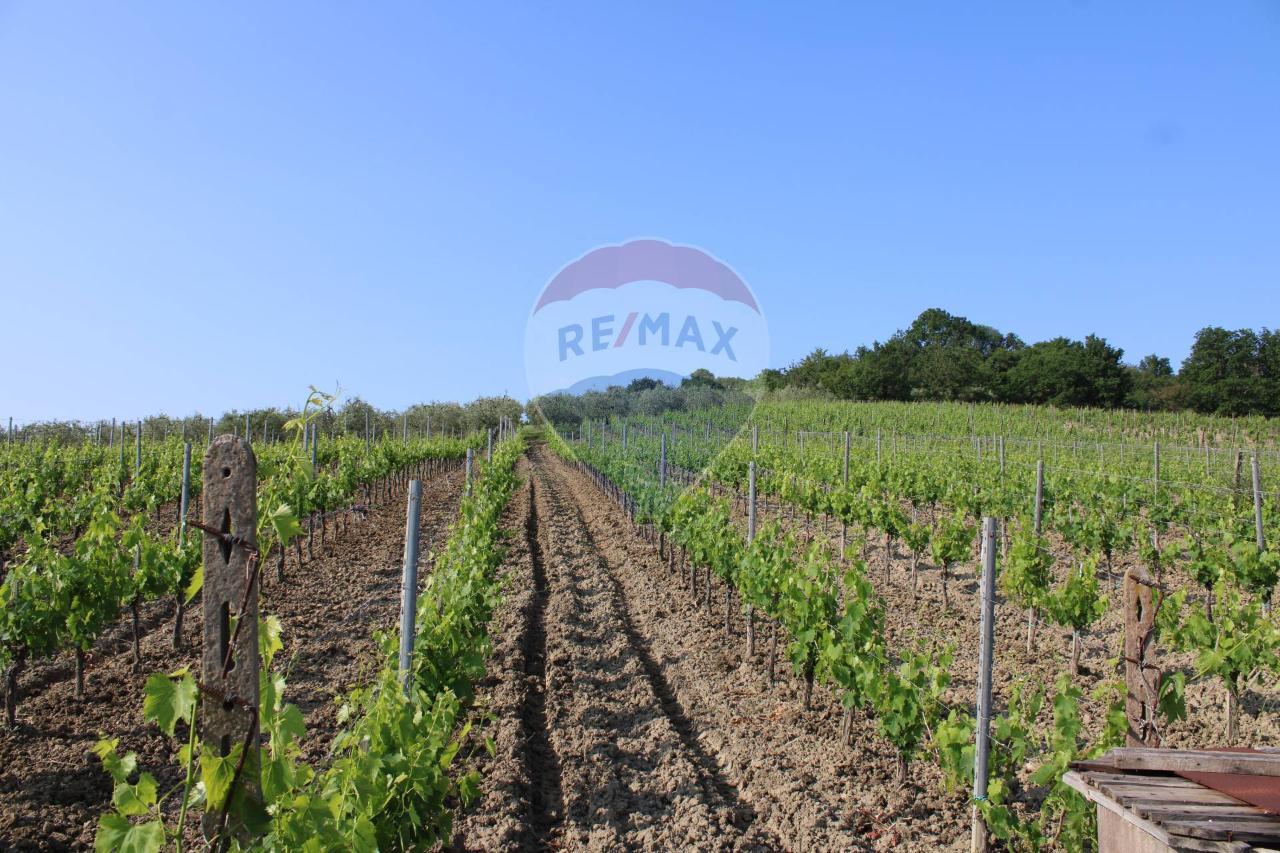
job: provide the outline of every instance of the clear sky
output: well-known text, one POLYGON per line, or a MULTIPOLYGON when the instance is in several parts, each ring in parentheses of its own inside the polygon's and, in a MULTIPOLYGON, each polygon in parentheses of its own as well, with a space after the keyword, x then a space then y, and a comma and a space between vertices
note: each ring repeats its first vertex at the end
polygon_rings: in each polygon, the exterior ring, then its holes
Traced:
POLYGON ((0 418, 107 417, 299 403, 309 383, 359 394, 383 407, 504 392, 525 397, 522 334, 537 291, 562 265, 594 247, 646 235, 702 247, 730 264, 752 285, 770 321, 774 363, 780 367, 819 345, 837 351, 886 337, 932 305, 1035 339, 1100 333, 1136 359, 1153 350, 1179 364, 1199 326, 1280 326, 1280 2, 786 3, 13 3, 0 1, 0 293, 4 307, 0 418))

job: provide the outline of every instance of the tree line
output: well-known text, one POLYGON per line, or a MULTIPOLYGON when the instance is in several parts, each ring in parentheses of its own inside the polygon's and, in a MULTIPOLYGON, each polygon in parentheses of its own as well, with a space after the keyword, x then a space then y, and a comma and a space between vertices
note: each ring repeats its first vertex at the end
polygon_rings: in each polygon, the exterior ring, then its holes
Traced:
POLYGON ((884 341, 834 355, 820 348, 786 368, 763 371, 753 384, 774 393, 786 388, 809 389, 840 399, 978 401, 1161 410, 1189 409, 1220 415, 1280 415, 1280 331, 1205 327, 1197 333, 1189 356, 1175 373, 1168 358, 1148 354, 1136 364, 1125 363, 1123 350, 1092 334, 1081 341, 1060 337, 1028 345, 1018 337, 935 308, 922 312, 911 325, 884 341))
POLYGON ((1280 415, 1280 331, 1206 327, 1198 332, 1189 355, 1176 372, 1167 358, 1152 354, 1133 364, 1125 363, 1123 350, 1092 334, 1082 341, 1061 337, 1028 345, 1019 337, 933 307, 921 313, 912 324, 885 341, 836 354, 819 348, 786 368, 765 370, 751 380, 715 376, 700 369, 674 388, 649 377, 578 395, 559 393, 537 397, 529 403, 530 418, 547 420, 559 427, 579 425, 583 420, 747 404, 764 396, 794 396, 849 400, 1000 402, 1152 410, 1192 410, 1219 415, 1280 415))
MULTIPOLYGON (((317 413, 314 418, 319 434, 331 437, 346 434, 364 436, 367 422, 371 435, 401 434, 406 418, 411 435, 424 435, 429 427, 432 435, 465 433, 497 427, 503 417, 519 422, 525 408, 520 402, 509 396, 479 397, 469 403, 445 402, 419 403, 400 410, 378 408, 358 397, 350 397, 317 413)), ((246 416, 255 439, 265 435, 274 442, 284 435, 286 423, 301 414, 294 407, 282 406, 227 411, 214 419, 214 434, 243 434, 246 416)), ((98 435, 105 443, 111 420, 101 421, 44 421, 14 425, 13 436, 14 441, 53 440, 64 443, 91 441, 98 435)), ((209 417, 198 412, 184 417, 153 415, 142 419, 143 435, 149 439, 181 434, 197 439, 208 434, 209 417)), ((128 421, 124 426, 132 437, 137 421, 128 421)), ((5 434, 5 424, 0 424, 0 436, 5 434)))

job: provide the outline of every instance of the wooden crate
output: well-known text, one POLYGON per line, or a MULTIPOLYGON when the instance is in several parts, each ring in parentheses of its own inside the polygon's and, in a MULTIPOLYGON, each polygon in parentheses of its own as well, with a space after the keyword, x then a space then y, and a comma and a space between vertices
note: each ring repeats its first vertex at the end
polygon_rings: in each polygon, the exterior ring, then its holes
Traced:
POLYGON ((1280 850, 1280 815, 1177 774, 1185 771, 1213 783, 1215 775, 1252 778, 1255 787, 1275 784, 1280 790, 1280 772, 1271 777, 1270 770, 1280 771, 1280 759, 1273 755, 1192 750, 1118 749, 1097 760, 1073 764, 1063 781, 1098 806, 1099 853, 1164 853, 1168 851, 1213 851, 1223 853, 1280 850))

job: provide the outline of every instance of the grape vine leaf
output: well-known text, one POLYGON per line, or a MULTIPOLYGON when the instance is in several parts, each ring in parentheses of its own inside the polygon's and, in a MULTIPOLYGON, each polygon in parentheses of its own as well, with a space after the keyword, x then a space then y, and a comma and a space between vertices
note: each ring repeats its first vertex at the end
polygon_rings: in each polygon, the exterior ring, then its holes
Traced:
POLYGON ((112 813, 102 816, 95 842, 95 850, 99 853, 155 853, 163 847, 165 840, 165 833, 162 821, 156 820, 137 825, 130 823, 127 818, 119 814, 112 813))
POLYGON ((185 591, 185 603, 189 604, 200 591, 203 585, 203 577, 204 571, 203 562, 197 566, 185 591))
POLYGON ((153 776, 147 773, 142 773, 136 786, 122 781, 116 785, 113 791, 112 801, 113 805, 122 816, 137 816, 147 814, 157 801, 157 783, 153 776))
POLYGON ((286 545, 303 532, 292 507, 288 504, 282 504, 269 515, 269 520, 282 544, 286 545))
POLYGON ((149 677, 144 686, 144 717, 153 721, 169 736, 173 736, 177 720, 184 720, 189 722, 194 718, 197 690, 197 685, 185 667, 169 675, 157 673, 149 677))

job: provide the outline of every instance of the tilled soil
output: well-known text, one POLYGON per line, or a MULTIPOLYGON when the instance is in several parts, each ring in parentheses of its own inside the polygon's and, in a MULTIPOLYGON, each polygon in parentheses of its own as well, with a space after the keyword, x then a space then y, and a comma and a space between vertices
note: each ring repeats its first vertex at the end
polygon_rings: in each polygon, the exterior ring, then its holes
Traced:
MULTIPOLYGON (((31 666, 21 679, 17 731, 0 727, 0 850, 91 850, 99 816, 110 808, 111 782, 90 750, 101 735, 120 738, 120 751, 137 751, 139 769, 154 773, 163 792, 181 783, 175 756, 178 742, 163 735, 142 716, 143 685, 149 674, 186 665, 198 670, 202 618, 198 598, 185 616, 182 651, 171 647, 173 602, 148 604, 143 611, 142 665, 134 670, 131 647, 131 621, 124 619, 105 634, 86 664, 86 698, 76 702, 71 654, 31 666)), ((308 730, 302 745, 306 759, 317 763, 326 755, 337 729, 335 700, 371 679, 382 659, 373 631, 396 624, 405 526, 404 490, 397 491, 335 537, 333 521, 324 547, 316 537, 314 557, 299 567, 290 559, 284 585, 275 582, 274 565, 264 568, 259 612, 281 617, 284 647, 276 656, 276 667, 287 676, 286 700, 300 706, 308 730)), ((424 554, 443 538, 456 513, 463 475, 456 470, 424 482, 421 525, 424 554)))
POLYGON ((722 592, 714 616, 692 601, 681 582, 585 475, 536 446, 529 452, 528 483, 514 501, 506 523, 526 534, 508 553, 509 596, 495 617, 495 652, 479 697, 497 747, 495 758, 478 760, 484 779, 481 798, 457 822, 454 849, 928 850, 965 848, 968 820, 963 798, 938 798, 933 780, 903 785, 896 780, 896 756, 868 733, 856 732, 852 747, 839 746, 836 735, 840 717, 831 696, 817 690, 813 711, 802 712, 798 687, 788 678, 769 685, 761 660, 747 661, 738 618, 733 642, 724 641, 722 592))

